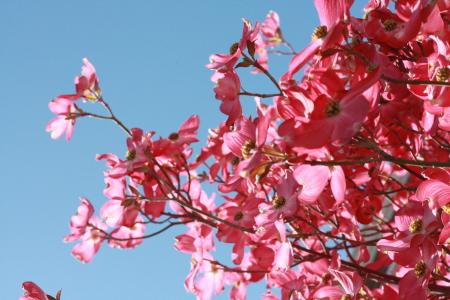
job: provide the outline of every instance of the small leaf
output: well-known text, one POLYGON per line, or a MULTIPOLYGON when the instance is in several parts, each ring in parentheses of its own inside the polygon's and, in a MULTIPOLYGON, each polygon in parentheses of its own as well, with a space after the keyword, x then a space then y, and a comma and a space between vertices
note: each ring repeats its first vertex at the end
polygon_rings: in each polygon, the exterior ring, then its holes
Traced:
POLYGON ((323 58, 331 56, 338 52, 338 49, 332 48, 328 49, 324 51, 321 51, 320 54, 323 58))
POLYGON ((236 43, 232 44, 229 51, 231 55, 237 52, 237 51, 239 47, 239 43, 236 43))
POLYGON ((124 207, 128 207, 132 205, 133 203, 134 205, 135 199, 129 198, 131 199, 126 199, 122 201, 121 205, 124 207))
POLYGON ((269 161, 269 162, 260 163, 259 165, 254 168, 251 172, 251 176, 256 178, 256 181, 259 182, 268 174, 273 163, 274 162, 269 161))
POLYGON ((242 58, 244 59, 234 67, 237 68, 243 67, 245 68, 253 65, 253 62, 250 60, 246 58, 242 58))
POLYGON ((254 58, 255 52, 255 42, 251 41, 247 41, 247 46, 248 52, 252 58, 254 58))
POLYGON ((133 186, 129 186, 129 188, 134 195, 136 196, 140 196, 140 192, 134 187, 133 186))

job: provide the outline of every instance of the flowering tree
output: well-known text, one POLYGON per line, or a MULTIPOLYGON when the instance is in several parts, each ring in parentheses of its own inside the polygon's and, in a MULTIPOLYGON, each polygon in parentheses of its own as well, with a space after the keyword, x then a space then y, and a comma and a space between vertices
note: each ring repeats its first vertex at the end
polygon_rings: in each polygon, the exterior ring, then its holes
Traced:
MULTIPOLYGON (((77 242, 71 253, 82 262, 90 262, 103 244, 118 248, 132 248, 174 226, 184 226, 187 232, 176 237, 175 249, 191 255, 191 269, 185 280, 185 288, 202 300, 210 299, 230 285, 230 299, 245 299, 247 285, 264 281, 268 289, 261 299, 450 299, 450 55, 450 2, 446 0, 396 0, 391 7, 388 0, 372 0, 366 5, 364 18, 350 16, 351 0, 314 0, 321 23, 313 32, 310 44, 299 52, 283 37, 278 14, 270 11, 262 25, 244 20, 241 39, 232 45, 228 53, 211 55, 207 68, 213 70, 214 91, 226 120, 210 131, 206 145, 195 155, 191 145, 197 141, 198 116, 191 116, 172 135, 157 138, 155 133, 129 127, 118 118, 102 95, 98 77, 92 64, 84 58, 81 75, 75 78, 75 94, 60 95, 50 102, 49 108, 57 116, 46 125, 52 138, 71 137, 76 121, 87 117, 112 121, 127 134, 125 158, 109 153, 96 157, 106 162, 104 195, 107 199, 96 216, 89 199, 83 198, 77 212, 70 220, 70 232, 65 238, 65 242, 77 242), (266 77, 274 92, 269 94, 245 90, 237 73, 249 70, 257 75, 266 77), (291 55, 291 60, 284 75, 277 79, 269 70, 268 55, 291 55), (231 263, 227 264, 214 258, 214 250, 222 244, 232 244, 231 263), (241 100, 245 97, 255 98, 256 116, 242 115, 241 100), (89 112, 83 108, 83 102, 91 102, 104 107, 105 115, 89 112), (205 185, 213 185, 220 193, 220 199, 208 196, 204 189, 205 185)), ((53 298, 32 282, 25 282, 23 300, 61 299, 60 292, 53 298)))

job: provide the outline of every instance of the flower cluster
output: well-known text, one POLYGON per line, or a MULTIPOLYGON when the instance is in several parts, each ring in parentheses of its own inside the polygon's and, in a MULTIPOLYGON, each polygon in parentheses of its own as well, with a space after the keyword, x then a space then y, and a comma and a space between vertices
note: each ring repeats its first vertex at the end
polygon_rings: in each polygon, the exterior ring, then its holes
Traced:
POLYGON ((267 290, 261 299, 446 299, 450 294, 450 6, 449 1, 397 0, 392 7, 388 0, 369 0, 363 19, 350 15, 352 0, 314 0, 320 20, 307 47, 298 53, 281 32, 279 16, 272 10, 261 24, 244 20, 242 35, 227 53, 211 55, 207 67, 213 71, 214 92, 227 119, 210 131, 206 144, 196 156, 191 146, 197 140, 198 116, 191 116, 172 135, 156 138, 155 133, 127 127, 117 118, 101 95, 98 78, 92 65, 85 58, 82 75, 76 78, 76 94, 58 96, 50 105, 50 110, 57 115, 47 126, 54 139, 65 132, 69 140, 76 118, 87 116, 112 121, 127 133, 126 155, 102 154, 97 158, 106 162, 104 195, 107 199, 96 216, 90 200, 82 198, 77 214, 70 219, 70 233, 64 241, 77 241, 72 253, 80 261, 89 263, 104 243, 116 248, 132 248, 174 226, 185 226, 187 232, 176 237, 175 249, 191 255, 191 267, 184 286, 201 300, 209 300, 230 285, 230 299, 246 299, 246 286, 264 280, 267 290), (267 94, 245 90, 238 73, 249 68, 256 75, 265 77, 275 92, 267 94), (284 74, 278 78, 269 71, 269 54, 291 56, 284 74), (109 114, 104 116, 83 111, 75 102, 78 98, 101 104, 109 114), (230 262, 220 261, 214 257, 214 250, 224 244, 231 244, 230 262), (255 116, 243 115, 241 99, 245 97, 255 97, 255 116), (205 184, 215 186, 221 197, 208 196, 204 189, 205 184))

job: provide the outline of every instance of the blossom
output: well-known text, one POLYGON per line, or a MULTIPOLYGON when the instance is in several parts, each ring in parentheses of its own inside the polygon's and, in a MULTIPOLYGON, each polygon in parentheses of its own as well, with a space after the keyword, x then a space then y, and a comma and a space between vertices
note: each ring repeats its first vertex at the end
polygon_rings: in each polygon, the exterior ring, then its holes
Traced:
POLYGON ((260 25, 257 22, 254 29, 251 24, 247 19, 243 19, 243 28, 241 38, 239 42, 232 45, 231 49, 229 54, 214 54, 209 57, 210 63, 205 66, 209 69, 216 70, 222 69, 227 70, 231 70, 234 65, 241 56, 243 52, 247 47, 247 42, 253 42, 258 34, 260 25))
POLYGON ((105 230, 108 228, 97 217, 93 216, 94 208, 87 198, 82 198, 76 215, 71 218, 70 225, 71 233, 64 238, 65 242, 79 241, 79 243, 74 246, 72 253, 76 258, 82 262, 87 263, 92 261, 93 257, 98 251, 102 242, 105 237, 105 230))
POLYGON ((280 27, 280 22, 279 17, 277 13, 273 11, 269 11, 269 12, 266 17, 266 18, 261 27, 261 30, 263 34, 266 39, 265 41, 268 45, 273 46, 281 43, 283 39, 280 27))
POLYGON ((202 300, 209 300, 229 286, 231 299, 245 299, 247 286, 265 280, 266 290, 262 299, 337 299, 423 299, 440 297, 450 290, 448 283, 450 258, 446 253, 450 239, 450 188, 449 157, 450 129, 448 22, 450 16, 447 1, 399 0, 391 5, 388 0, 370 0, 365 9, 366 17, 358 18, 350 15, 351 0, 314 0, 321 24, 313 32, 311 44, 296 54, 281 32, 279 15, 271 10, 260 28, 245 20, 240 40, 232 45, 229 53, 211 55, 207 67, 213 70, 214 93, 227 120, 210 129, 207 144, 194 156, 200 119, 192 114, 175 132, 156 138, 156 132, 133 128, 129 129, 118 120, 102 97, 95 68, 85 59, 81 74, 76 79, 76 95, 62 95, 53 101, 50 108, 57 116, 50 126, 53 135, 70 134, 76 118, 89 115, 75 101, 80 98, 102 104, 111 115, 111 119, 128 133, 124 157, 109 152, 96 158, 106 160, 104 202, 97 217, 89 200, 83 198, 76 214, 70 218, 70 231, 64 241, 77 241, 71 253, 81 262, 90 262, 105 240, 112 248, 131 248, 175 225, 184 226, 185 232, 175 237, 175 250, 191 255, 190 268, 185 280, 185 288, 202 300), (252 87, 247 91, 240 72, 256 70, 272 84, 273 91, 252 87), (272 54, 293 55, 281 79, 272 73, 268 58, 272 54), (248 113, 241 103, 241 97, 255 97, 255 117, 248 113), (220 197, 207 194, 208 184, 219 191, 220 197), (291 51, 278 51, 274 46, 287 46, 291 51), (228 252, 230 259, 223 259, 222 245, 228 252), (150 234, 145 234, 147 226, 153 229, 150 234), (216 249, 221 254, 216 257, 212 255, 216 249))
POLYGON ((175 238, 176 242, 174 247, 179 251, 187 253, 197 253, 201 257, 202 257, 214 249, 214 242, 212 229, 208 226, 197 222, 187 224, 188 229, 187 233, 180 235, 175 238))
POLYGON ((314 299, 357 299, 357 295, 358 295, 363 284, 362 279, 356 272, 352 273, 348 273, 338 270, 333 269, 329 269, 329 273, 333 276, 335 280, 339 283, 340 287, 336 286, 325 285, 319 288, 314 294, 314 299))
POLYGON ((66 133, 66 139, 70 141, 75 124, 76 114, 77 110, 74 104, 75 95, 62 95, 52 100, 49 104, 49 108, 52 113, 56 114, 56 117, 49 121, 46 127, 46 131, 51 133, 51 138, 55 139, 59 138, 62 134, 66 133))
POLYGON ((49 299, 44 291, 37 285, 33 282, 29 281, 22 283, 22 286, 25 292, 25 295, 19 298, 19 300, 49 300, 49 299))
POLYGON ((101 97, 101 90, 99 86, 99 80, 96 74, 96 71, 94 67, 87 58, 84 58, 82 67, 81 76, 78 76, 75 78, 76 92, 78 96, 89 101, 98 101, 101 97))
POLYGON ((234 70, 229 70, 225 71, 218 71, 214 74, 213 79, 217 84, 214 90, 216 99, 222 101, 220 108, 221 112, 222 112, 228 116, 227 124, 231 125, 237 119, 241 116, 242 112, 242 108, 240 102, 239 96, 240 90, 240 80, 237 74, 234 70))
POLYGON ((71 233, 64 238, 64 241, 69 242, 79 239, 83 235, 85 234, 89 221, 93 215, 94 211, 94 208, 90 202, 87 198, 82 197, 80 200, 81 202, 80 206, 78 207, 76 215, 72 216, 70 220, 70 229, 71 233))
POLYGON ((77 116, 83 116, 85 113, 76 106, 76 100, 82 98, 91 101, 98 101, 101 97, 101 91, 99 87, 99 81, 97 77, 95 69, 88 59, 84 57, 81 77, 79 76, 75 77, 76 93, 74 94, 61 95, 52 100, 49 104, 49 108, 52 113, 56 114, 56 117, 49 121, 46 127, 46 131, 51 133, 51 137, 55 139, 59 138, 63 133, 66 133, 66 139, 70 141, 77 116))
POLYGON ((255 220, 258 226, 267 226, 268 224, 272 225, 279 217, 288 218, 295 215, 296 211, 298 207, 297 197, 297 193, 296 191, 298 187, 296 183, 292 174, 288 172, 281 177, 279 182, 276 186, 277 195, 276 193, 271 200, 270 203, 264 202, 259 205, 259 209, 261 213, 255 218, 255 220))
POLYGON ((374 83, 379 79, 380 73, 380 67, 371 72, 362 80, 354 84, 343 96, 331 97, 323 94, 317 97, 313 102, 314 108, 309 116, 305 117, 300 116, 286 120, 278 129, 279 134, 285 137, 286 142, 291 145, 299 147, 312 148, 319 148, 329 143, 340 145, 347 143, 360 128, 368 113, 370 108, 369 100, 367 96, 364 92, 373 88, 374 83))
POLYGON ((422 201, 428 201, 432 208, 439 208, 444 206, 450 203, 450 185, 438 180, 434 179, 430 179, 421 183, 418 187, 416 193, 417 200, 422 201))
POLYGON ((426 292, 423 288, 429 280, 432 272, 435 268, 438 256, 436 248, 432 242, 427 241, 419 247, 413 247, 402 253, 403 258, 397 258, 396 262, 412 269, 403 276, 399 283, 399 295, 400 299, 408 299, 412 297, 416 299, 427 299, 426 292))
POLYGON ((431 6, 435 4, 430 4, 424 8, 423 5, 424 1, 416 1, 417 4, 414 11, 406 22, 385 8, 374 9, 369 12, 365 25, 365 31, 368 37, 375 39, 381 43, 394 48, 401 48, 416 37, 420 29, 422 21, 431 13, 431 6))
POLYGON ((342 41, 342 31, 344 28, 343 21, 349 13, 350 7, 353 1, 345 0, 327 1, 329 0, 315 0, 315 4, 318 14, 319 14, 320 24, 314 31, 312 35, 312 41, 308 46, 293 57, 289 65, 288 72, 284 75, 284 79, 289 79, 303 67, 316 53, 319 48, 323 51, 342 41))
POLYGON ((395 218, 395 225, 398 230, 398 233, 395 238, 392 236, 382 239, 377 242, 377 246, 381 249, 389 251, 401 252, 408 248, 422 244, 427 238, 438 226, 438 222, 432 212, 427 205, 421 202, 414 201, 410 201, 397 212, 395 218))
POLYGON ((367 99, 361 95, 356 97, 345 97, 341 99, 331 99, 325 96, 318 98, 314 103, 315 108, 311 115, 311 119, 304 122, 293 119, 287 121, 280 127, 279 132, 281 136, 286 136, 288 143, 308 148, 318 148, 330 142, 338 143, 342 144, 348 142, 353 135, 358 131, 368 112, 369 104, 367 99))
POLYGON ((110 234, 108 243, 111 247, 118 248, 134 248, 142 243, 144 235, 145 229, 145 225, 142 218, 137 218, 135 222, 132 226, 121 226, 113 230, 110 234))
POLYGON ((75 258, 84 263, 88 263, 91 262, 94 256, 99 250, 102 243, 105 237, 104 231, 108 228, 97 218, 93 216, 90 220, 90 226, 86 227, 84 234, 79 238, 79 243, 74 246, 72 250, 72 254, 75 258))

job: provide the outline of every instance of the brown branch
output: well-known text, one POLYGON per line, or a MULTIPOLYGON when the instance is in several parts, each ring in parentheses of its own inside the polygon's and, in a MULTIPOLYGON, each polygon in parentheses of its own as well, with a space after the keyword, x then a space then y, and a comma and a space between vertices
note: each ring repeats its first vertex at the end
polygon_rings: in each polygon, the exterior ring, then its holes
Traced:
POLYGON ((264 94, 260 93, 246 92, 240 92, 239 95, 244 96, 253 96, 263 98, 270 98, 278 96, 283 96, 283 94, 281 93, 264 94))

